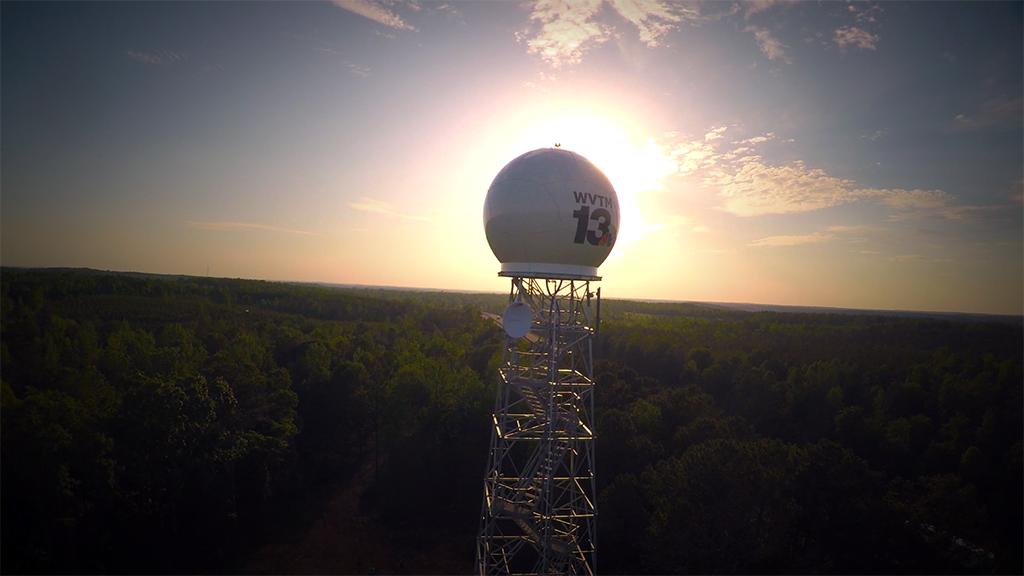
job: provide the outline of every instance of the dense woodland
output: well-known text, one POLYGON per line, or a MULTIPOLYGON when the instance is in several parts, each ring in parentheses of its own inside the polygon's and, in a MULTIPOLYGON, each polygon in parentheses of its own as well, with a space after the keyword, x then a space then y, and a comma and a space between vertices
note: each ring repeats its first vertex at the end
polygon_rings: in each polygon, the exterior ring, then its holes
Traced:
MULTIPOLYGON (((362 502, 388 529, 386 537, 421 549, 438 548, 445 539, 464 543, 465 571, 471 571, 502 334, 480 311, 501 312, 505 296, 347 289, 253 281, 3 268, 0 278, 0 473, 2 573, 237 573, 256 549, 275 540, 323 502, 323 494, 351 482, 360 470, 375 470, 362 502)), ((745 312, 684 304, 658 304, 605 300, 596 363, 599 573, 1023 573, 1024 329, 1021 322, 966 322, 890 316, 745 312)))

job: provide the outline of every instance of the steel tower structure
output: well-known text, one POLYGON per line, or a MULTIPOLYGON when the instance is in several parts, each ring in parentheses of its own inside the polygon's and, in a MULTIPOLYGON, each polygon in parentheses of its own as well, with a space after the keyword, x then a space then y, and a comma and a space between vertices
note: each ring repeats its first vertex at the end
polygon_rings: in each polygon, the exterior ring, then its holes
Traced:
POLYGON ((513 277, 509 301, 528 304, 534 318, 525 338, 506 337, 493 420, 492 435, 477 548, 477 573, 482 576, 496 574, 593 574, 596 567, 596 502, 594 468, 593 385, 592 336, 597 323, 591 304, 590 281, 599 277, 532 278, 506 273, 500 274, 513 277))

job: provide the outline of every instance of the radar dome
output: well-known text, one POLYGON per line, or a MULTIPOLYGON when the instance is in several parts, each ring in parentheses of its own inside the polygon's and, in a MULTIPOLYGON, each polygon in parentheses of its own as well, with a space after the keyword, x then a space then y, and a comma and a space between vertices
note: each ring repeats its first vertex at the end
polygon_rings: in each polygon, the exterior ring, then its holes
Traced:
POLYGON ((559 148, 546 148, 525 153, 508 163, 497 175, 488 189, 483 212, 486 237, 492 251, 501 264, 501 276, 580 279, 597 279, 597 269, 606 259, 618 238, 620 215, 617 196, 608 178, 593 164, 581 155, 559 148))

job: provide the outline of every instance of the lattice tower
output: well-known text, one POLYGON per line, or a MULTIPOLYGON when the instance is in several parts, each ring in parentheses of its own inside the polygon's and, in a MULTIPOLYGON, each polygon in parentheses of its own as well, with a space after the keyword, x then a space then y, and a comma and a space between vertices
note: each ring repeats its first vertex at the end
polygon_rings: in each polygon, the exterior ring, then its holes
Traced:
POLYGON ((590 281, 513 277, 509 302, 525 302, 534 314, 531 329, 524 339, 506 337, 495 408, 477 551, 477 573, 481 575, 528 574, 593 574, 596 567, 596 507, 594 470, 593 383, 592 336, 596 322, 591 304, 590 281))

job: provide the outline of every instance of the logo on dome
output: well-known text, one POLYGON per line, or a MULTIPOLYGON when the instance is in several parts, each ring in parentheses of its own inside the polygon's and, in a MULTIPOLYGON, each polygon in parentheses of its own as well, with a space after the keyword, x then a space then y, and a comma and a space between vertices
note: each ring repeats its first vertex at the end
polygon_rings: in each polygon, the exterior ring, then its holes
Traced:
POLYGON ((598 245, 601 246, 606 246, 610 248, 613 246, 615 234, 616 230, 614 225, 609 225, 609 228, 600 239, 598 245))

